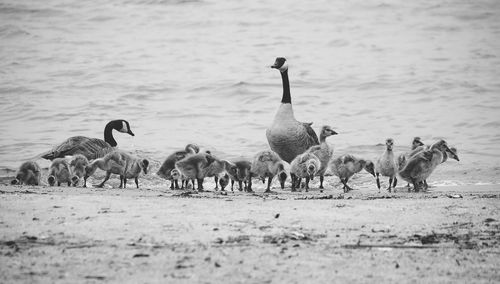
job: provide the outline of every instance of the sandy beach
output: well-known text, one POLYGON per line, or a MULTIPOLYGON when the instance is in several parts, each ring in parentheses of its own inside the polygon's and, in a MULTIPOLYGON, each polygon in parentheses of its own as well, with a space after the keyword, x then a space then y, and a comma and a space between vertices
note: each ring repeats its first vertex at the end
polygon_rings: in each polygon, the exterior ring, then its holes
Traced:
POLYGON ((329 186, 323 193, 315 189, 308 193, 276 190, 277 194, 264 194, 259 186, 254 193, 210 191, 199 193, 162 188, 118 189, 12 186, 0 186, 0 283, 106 282, 149 283, 341 283, 349 282, 488 283, 500 281, 498 266, 500 258, 500 200, 499 186, 436 187, 425 193, 409 193, 401 186, 396 194, 365 189, 344 193, 329 186))

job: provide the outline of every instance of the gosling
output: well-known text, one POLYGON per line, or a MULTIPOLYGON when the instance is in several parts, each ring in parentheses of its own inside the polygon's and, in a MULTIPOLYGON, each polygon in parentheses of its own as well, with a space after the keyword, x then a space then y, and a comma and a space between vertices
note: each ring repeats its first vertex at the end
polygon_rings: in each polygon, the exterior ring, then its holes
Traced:
POLYGON ((73 186, 77 186, 82 178, 83 178, 84 182, 83 187, 86 187, 86 180, 85 169, 88 165, 89 163, 88 159, 85 156, 78 154, 74 156, 70 162, 70 169, 72 174, 72 178, 71 178, 73 186))
MULTIPOLYGON (((215 187, 215 191, 219 189, 218 185, 219 183, 219 177, 221 177, 232 168, 236 166, 232 163, 226 160, 220 160, 213 156, 214 160, 211 164, 204 168, 203 167, 202 174, 203 178, 212 177, 214 178, 215 187)), ((210 151, 206 151, 207 155, 211 155, 210 151)), ((203 182, 202 184, 202 189, 203 187, 203 182)))
POLYGON ((339 178, 343 185, 344 194, 353 189, 347 183, 352 176, 357 173, 364 169, 369 173, 375 177, 374 163, 368 160, 361 159, 356 157, 352 155, 347 154, 331 160, 330 165, 333 174, 339 178))
POLYGON ((317 174, 320 178, 320 185, 319 187, 321 190, 325 188, 323 186, 324 176, 325 172, 328 166, 328 164, 331 159, 333 155, 333 147, 326 142, 326 138, 333 135, 339 134, 333 130, 330 126, 323 126, 321 130, 320 137, 320 144, 310 147, 307 151, 312 153, 316 155, 319 159, 321 163, 320 169, 319 169, 317 174))
POLYGON ((193 144, 187 144, 184 150, 177 151, 168 156, 163 163, 159 169, 156 174, 163 178, 171 181, 170 189, 179 189, 179 185, 178 182, 180 180, 173 177, 171 172, 175 169, 175 163, 189 155, 192 155, 198 153, 200 149, 197 145, 193 144))
POLYGON ((290 172, 292 181, 292 192, 296 191, 296 187, 300 187, 302 177, 306 179, 305 185, 306 193, 309 189, 309 181, 313 179, 318 172, 321 167, 321 162, 317 156, 309 152, 305 152, 294 159, 291 163, 291 168, 290 172))
POLYGON ((106 171, 106 178, 96 187, 103 187, 105 183, 110 177, 111 174, 116 174, 120 175, 120 184, 119 188, 126 188, 126 183, 128 178, 134 178, 136 187, 139 188, 138 178, 142 170, 146 175, 148 171, 149 161, 146 159, 140 159, 120 150, 116 150, 116 151, 109 153, 102 158, 93 160, 86 168, 86 176, 87 178, 95 173, 97 168, 106 171))
POLYGON ((50 186, 54 186, 56 182, 59 187, 62 183, 67 183, 68 186, 72 185, 71 184, 71 175, 70 166, 68 162, 65 158, 55 158, 52 162, 51 166, 50 166, 48 178, 48 183, 50 186))
POLYGON ((424 183, 440 163, 442 163, 445 152, 458 161, 460 161, 458 157, 448 146, 446 140, 440 140, 435 143, 427 150, 422 151, 411 157, 403 169, 399 173, 400 177, 409 182, 412 183, 416 192, 420 190, 421 185, 423 185, 423 190, 426 190, 428 186, 424 183))
POLYGON ((195 187, 195 179, 197 182, 197 191, 203 191, 203 181, 208 171, 209 173, 209 166, 217 160, 211 154, 205 153, 198 153, 196 154, 189 155, 175 163, 175 167, 181 175, 185 176, 188 181, 191 180, 193 184, 193 190, 195 187))
POLYGON ((239 188, 239 192, 244 190, 247 192, 252 192, 252 179, 251 181, 252 175, 251 169, 252 165, 251 162, 244 160, 234 161, 234 166, 229 168, 227 172, 231 180, 231 190, 233 191, 235 182, 238 182, 239 188), (244 183, 244 188, 243 186, 244 183))
POLYGON ((376 163, 375 174, 376 174, 377 186, 380 193, 380 184, 379 175, 389 177, 389 185, 387 189, 391 193, 391 188, 395 188, 397 184, 397 178, 396 176, 398 169, 393 151, 393 147, 394 141, 392 138, 388 138, 385 143, 386 149, 382 155, 378 159, 376 163), (394 180, 394 185, 393 183, 394 180))
POLYGON ((28 161, 21 164, 21 165, 16 174, 16 178, 11 181, 12 186, 17 184, 20 185, 39 185, 40 183, 41 171, 40 167, 36 162, 32 161, 28 161))
POLYGON ((270 188, 271 187, 271 183, 274 177, 277 175, 282 189, 284 189, 285 182, 288 176, 286 172, 285 166, 285 162, 280 158, 278 154, 271 150, 266 150, 260 152, 255 155, 251 167, 253 177, 254 176, 261 179, 264 183, 266 178, 268 178, 267 188, 264 192, 268 193, 272 192, 270 188))

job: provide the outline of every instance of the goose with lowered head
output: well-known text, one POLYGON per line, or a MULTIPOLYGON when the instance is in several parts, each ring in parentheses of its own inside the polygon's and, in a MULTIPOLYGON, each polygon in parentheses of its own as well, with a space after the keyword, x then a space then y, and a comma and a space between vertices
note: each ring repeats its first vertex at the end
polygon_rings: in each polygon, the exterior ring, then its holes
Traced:
POLYGON ((271 67, 279 70, 282 78, 283 92, 281 104, 277 112, 271 125, 266 132, 267 139, 271 149, 275 152, 285 161, 289 163, 297 156, 303 153, 312 146, 320 144, 318 138, 311 126, 313 123, 305 123, 297 121, 295 118, 292 106, 288 73, 288 66, 285 58, 279 57, 271 67))
POLYGON ((40 167, 36 162, 32 161, 28 161, 21 164, 21 165, 16 174, 16 178, 11 181, 12 186, 17 184, 20 185, 26 184, 24 185, 39 185, 40 183, 41 171, 40 167))
POLYGON ((66 156, 72 156, 78 154, 85 156, 89 160, 91 160, 103 157, 108 153, 113 151, 117 145, 117 143, 113 136, 112 131, 114 129, 120 132, 129 134, 134 137, 134 133, 131 131, 129 122, 125 120, 120 119, 108 122, 104 129, 104 140, 97 138, 91 138, 83 136, 75 136, 69 138, 49 151, 41 155, 42 158, 50 160, 57 158, 62 158, 66 156))
POLYGON ((343 185, 343 189, 345 193, 351 190, 353 190, 347 183, 352 176, 357 173, 364 169, 373 176, 375 177, 375 170, 374 163, 368 160, 358 158, 350 154, 346 154, 341 156, 330 161, 330 167, 334 175, 338 176, 343 185))

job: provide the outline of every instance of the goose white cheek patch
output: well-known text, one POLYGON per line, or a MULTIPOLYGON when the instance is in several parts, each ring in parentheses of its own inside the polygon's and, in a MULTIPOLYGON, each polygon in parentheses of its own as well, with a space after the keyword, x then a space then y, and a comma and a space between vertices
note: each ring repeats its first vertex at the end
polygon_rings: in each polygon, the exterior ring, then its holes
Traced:
POLYGON ((283 72, 288 69, 288 64, 286 62, 278 69, 282 72, 283 72))
POLYGON ((122 123, 122 129, 118 131, 125 133, 129 132, 128 131, 128 128, 125 122, 123 120, 122 123))

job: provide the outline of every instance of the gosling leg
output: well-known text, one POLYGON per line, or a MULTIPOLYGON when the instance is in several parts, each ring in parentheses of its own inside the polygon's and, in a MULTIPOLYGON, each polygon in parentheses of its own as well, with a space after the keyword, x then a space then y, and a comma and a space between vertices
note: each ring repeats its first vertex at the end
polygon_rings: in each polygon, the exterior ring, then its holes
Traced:
POLYGON ((137 188, 139 188, 138 177, 135 177, 135 183, 137 188))
POLYGON ((292 186, 291 191, 294 192, 296 191, 296 186, 297 178, 295 174, 291 174, 292 184, 292 186))
POLYGON ((270 187, 271 187, 272 177, 268 177, 268 181, 267 188, 265 191, 267 193, 271 192, 270 187))
POLYGON ((250 176, 248 179, 247 193, 248 192, 253 192, 252 187, 252 181, 250 176))
POLYGON ((107 172, 104 180, 98 185, 96 186, 100 188, 101 188, 103 187, 105 182, 110 178, 111 172, 107 172))
POLYGON ((380 194, 380 190, 381 186, 380 187, 379 173, 376 173, 376 178, 377 186, 380 194))

